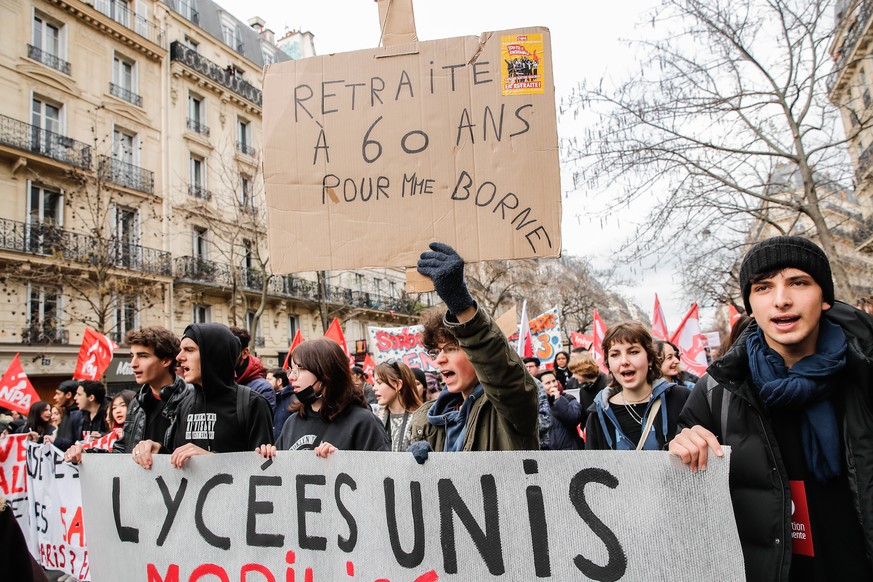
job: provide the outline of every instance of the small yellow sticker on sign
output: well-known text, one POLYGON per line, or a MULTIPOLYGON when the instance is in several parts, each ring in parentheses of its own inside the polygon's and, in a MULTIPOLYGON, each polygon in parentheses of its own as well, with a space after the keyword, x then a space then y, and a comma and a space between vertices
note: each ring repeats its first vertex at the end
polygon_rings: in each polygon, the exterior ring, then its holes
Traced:
POLYGON ((501 36, 501 53, 504 68, 503 75, 502 94, 506 96, 511 95, 522 95, 543 94, 545 90, 545 62, 543 34, 522 34, 520 35, 501 36))

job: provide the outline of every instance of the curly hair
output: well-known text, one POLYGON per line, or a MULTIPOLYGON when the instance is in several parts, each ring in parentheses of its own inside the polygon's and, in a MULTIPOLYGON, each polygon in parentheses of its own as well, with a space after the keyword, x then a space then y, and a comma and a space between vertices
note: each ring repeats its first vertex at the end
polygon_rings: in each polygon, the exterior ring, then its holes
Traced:
POLYGON ((584 377, 588 377, 597 376, 599 373, 599 367, 595 360, 587 355, 572 361, 569 366, 571 374, 577 374, 584 377))
POLYGON ((444 319, 446 308, 436 308, 426 311, 423 315, 419 323, 424 327, 421 336, 422 343, 427 350, 436 349, 440 344, 457 343, 457 340, 446 325, 444 319))
MULTIPOLYGON (((310 371, 322 384, 322 404, 318 414, 324 422, 331 422, 341 415, 351 406, 369 407, 363 393, 353 384, 348 358, 337 342, 326 338, 303 341, 291 354, 291 361, 299 367, 310 371)), ((296 401, 288 408, 292 413, 297 412, 301 417, 305 417, 305 408, 302 402, 296 401)))
MULTIPOLYGON (((609 369, 608 355, 610 348, 617 343, 638 344, 642 346, 648 357, 649 365, 646 377, 647 382, 651 383, 661 376, 660 367, 663 359, 656 350, 651 335, 644 325, 637 321, 626 321, 608 328, 602 343, 602 348, 606 365, 609 369)), ((610 386, 620 386, 613 372, 613 377, 610 386)))
POLYGON ((155 354, 158 359, 175 359, 180 350, 180 339, 170 330, 166 328, 158 326, 152 326, 128 331, 125 337, 125 344, 129 345, 140 345, 152 348, 155 354))

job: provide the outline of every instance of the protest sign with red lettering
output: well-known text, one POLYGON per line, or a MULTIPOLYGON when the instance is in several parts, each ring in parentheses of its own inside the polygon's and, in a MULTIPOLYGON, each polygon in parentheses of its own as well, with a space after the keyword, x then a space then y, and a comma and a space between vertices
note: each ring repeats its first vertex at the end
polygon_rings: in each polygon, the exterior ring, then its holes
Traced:
POLYGON ((0 380, 0 406, 26 414, 28 413, 33 402, 41 400, 27 377, 21 365, 18 352, 0 380))
POLYGON ((381 362, 394 358, 400 359, 410 367, 419 368, 426 371, 434 371, 438 369, 434 361, 430 359, 421 340, 421 334, 424 326, 417 325, 415 326, 389 327, 369 327, 370 340, 369 345, 373 352, 376 361, 381 362))
POLYGON ((0 494, 5 497, 8 509, 12 511, 18 522, 32 552, 35 547, 35 536, 31 536, 30 519, 30 513, 28 509, 28 495, 26 457, 27 451, 27 434, 14 434, 0 440, 0 494))
POLYGON ((91 329, 86 328, 73 376, 74 379, 97 380, 101 377, 112 361, 113 351, 119 347, 107 336, 91 329))

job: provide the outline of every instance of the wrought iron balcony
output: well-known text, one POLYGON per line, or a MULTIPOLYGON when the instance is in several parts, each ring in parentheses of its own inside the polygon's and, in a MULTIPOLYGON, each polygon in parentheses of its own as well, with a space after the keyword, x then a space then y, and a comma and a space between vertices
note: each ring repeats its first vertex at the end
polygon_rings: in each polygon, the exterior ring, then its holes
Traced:
POLYGON ((114 83, 110 82, 110 94, 118 98, 126 101, 138 107, 142 107, 142 97, 132 91, 114 83))
POLYGON ((48 321, 32 324, 22 329, 21 336, 21 343, 27 345, 65 345, 69 344, 69 332, 54 322, 48 321))
POLYGON ((124 161, 107 156, 102 155, 98 157, 98 174, 100 179, 142 192, 150 194, 154 194, 154 173, 124 161))
POLYGON ((126 2, 122 2, 118 0, 94 0, 93 5, 95 9, 127 28, 132 30, 144 38, 164 48, 165 48, 165 39, 163 30, 150 22, 142 16, 137 14, 126 6, 126 2))
POLYGON ((192 118, 187 118, 187 128, 200 134, 204 135, 208 137, 210 135, 210 131, 209 127, 199 121, 192 118))
POLYGON ((220 287, 229 288, 232 283, 232 274, 229 265, 213 261, 190 256, 184 256, 175 258, 175 275, 176 279, 209 284, 220 287))
POLYGON ((178 41, 174 41, 171 45, 171 60, 180 62, 200 74, 214 82, 228 89, 259 107, 262 105, 262 91, 247 82, 231 68, 222 67, 191 49, 178 41))
POLYGON ((867 173, 871 166, 871 162, 873 162, 873 142, 859 155, 858 165, 856 175, 858 182, 863 182, 867 173))
POLYGON ((125 242, 111 237, 102 239, 69 231, 51 223, 26 223, 4 219, 0 219, 0 249, 34 255, 55 257, 59 259, 73 262, 132 270, 158 275, 169 276, 173 273, 170 253, 125 242))
POLYGON ((206 188, 201 185, 197 184, 188 184, 188 194, 193 197, 208 201, 210 200, 212 195, 206 188))
POLYGON ((38 154, 66 164, 84 169, 91 169, 91 149, 88 145, 70 138, 0 114, 0 145, 5 145, 21 150, 38 154))
POLYGON ((241 280, 244 288, 259 291, 262 289, 264 280, 264 274, 262 271, 255 269, 249 269, 243 268, 241 271, 241 280))
POLYGON ((183 0, 167 0, 166 3, 176 12, 195 24, 200 24, 199 12, 195 10, 193 2, 186 2, 183 0))
POLYGON ((50 53, 32 45, 28 44, 28 58, 35 60, 47 66, 55 69, 67 75, 71 75, 71 64, 68 62, 50 53))
POLYGON ((254 158, 256 154, 256 150, 246 142, 238 141, 237 144, 237 150, 243 154, 254 158))

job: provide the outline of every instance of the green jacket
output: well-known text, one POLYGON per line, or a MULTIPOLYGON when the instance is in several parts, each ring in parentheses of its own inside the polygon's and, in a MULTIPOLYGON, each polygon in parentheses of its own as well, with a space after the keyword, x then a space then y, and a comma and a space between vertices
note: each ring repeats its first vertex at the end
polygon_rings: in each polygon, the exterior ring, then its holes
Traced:
MULTIPOLYGON (((511 348, 504 335, 493 320, 479 308, 470 322, 459 324, 455 317, 447 313, 444 321, 471 362, 484 389, 484 395, 475 402, 468 416, 462 451, 539 450, 537 390, 534 380, 527 371, 521 359, 511 348)), ((426 440, 435 452, 444 451, 445 427, 430 424, 426 415, 435 401, 430 401, 417 410, 412 419, 412 441, 426 440)))

